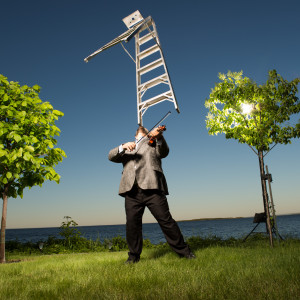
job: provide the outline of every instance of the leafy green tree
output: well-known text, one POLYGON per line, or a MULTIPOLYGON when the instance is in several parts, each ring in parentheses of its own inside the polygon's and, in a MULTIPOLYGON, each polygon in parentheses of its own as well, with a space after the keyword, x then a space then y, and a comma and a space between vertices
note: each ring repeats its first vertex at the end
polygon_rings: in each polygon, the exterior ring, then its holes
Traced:
POLYGON ((20 86, 17 82, 9 81, 2 75, 0 75, 0 191, 3 202, 0 244, 0 263, 5 262, 5 235, 8 197, 16 198, 18 196, 23 197, 23 190, 27 187, 31 187, 37 185, 42 185, 45 180, 52 180, 59 183, 60 177, 53 168, 66 156, 62 149, 53 147, 58 143, 54 137, 59 135, 60 130, 55 125, 55 121, 64 114, 54 109, 49 102, 43 102, 39 97, 40 88, 37 84, 32 87, 25 86, 20 86))
POLYGON ((60 231, 59 233, 64 239, 65 246, 67 246, 70 250, 72 247, 72 246, 81 240, 81 232, 76 228, 78 225, 78 223, 73 220, 70 216, 65 216, 63 217, 67 220, 65 221, 63 221, 60 227, 60 231))
POLYGON ((228 72, 227 75, 223 74, 219 74, 219 78, 222 82, 217 83, 212 90, 208 99, 206 99, 205 104, 209 111, 206 122, 209 134, 216 135, 219 133, 224 133, 227 139, 236 139, 238 142, 248 144, 258 157, 259 161, 260 172, 264 207, 267 218, 267 227, 270 237, 270 242, 272 246, 272 238, 266 181, 265 183, 266 176, 264 168, 264 157, 276 144, 286 144, 291 143, 292 138, 300 138, 300 120, 294 125, 290 124, 291 117, 299 113, 300 109, 300 102, 297 95, 300 78, 297 78, 289 82, 281 77, 275 70, 270 70, 265 84, 258 85, 252 80, 243 76, 243 72, 228 72))

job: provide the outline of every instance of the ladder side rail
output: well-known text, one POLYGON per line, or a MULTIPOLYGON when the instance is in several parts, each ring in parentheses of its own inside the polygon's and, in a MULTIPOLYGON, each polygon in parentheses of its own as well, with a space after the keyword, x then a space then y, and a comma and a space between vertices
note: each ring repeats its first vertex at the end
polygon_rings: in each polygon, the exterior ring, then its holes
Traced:
POLYGON ((141 83, 141 77, 138 71, 140 68, 140 60, 139 55, 140 51, 139 38, 139 33, 140 35, 139 31, 135 36, 135 45, 136 63, 136 85, 137 103, 137 113, 138 123, 139 125, 143 125, 142 116, 143 118, 142 111, 139 109, 141 101, 141 96, 138 88, 141 83))
POLYGON ((131 28, 117 37, 100 48, 94 52, 84 59, 85 62, 89 62, 89 60, 90 60, 98 54, 103 51, 108 49, 113 46, 118 44, 119 43, 123 42, 121 41, 126 41, 126 37, 131 34, 131 33, 134 29, 135 28, 131 28))
POLYGON ((167 66, 166 65, 164 56, 162 50, 160 42, 156 28, 156 26, 153 20, 152 19, 152 24, 155 34, 156 39, 156 43, 158 44, 160 49, 160 53, 164 63, 165 72, 166 72, 169 84, 169 86, 174 98, 174 105, 177 112, 180 113, 180 112, 177 101, 173 88, 170 77, 167 66))

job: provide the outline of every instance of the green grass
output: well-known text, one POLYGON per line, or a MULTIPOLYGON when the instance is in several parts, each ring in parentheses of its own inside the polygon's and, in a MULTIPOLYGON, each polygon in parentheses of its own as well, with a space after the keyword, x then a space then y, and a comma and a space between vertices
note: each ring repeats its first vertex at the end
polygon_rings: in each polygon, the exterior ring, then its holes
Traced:
POLYGON ((283 243, 272 249, 264 242, 253 243, 236 246, 212 246, 199 248, 195 252, 198 257, 194 260, 181 259, 167 249, 144 249, 140 263, 126 266, 124 262, 127 258, 127 252, 107 252, 76 254, 37 255, 27 256, 8 254, 7 259, 12 260, 21 259, 21 262, 0 265, 0 299, 121 299, 213 299, 300 299, 300 241, 292 241, 283 243))

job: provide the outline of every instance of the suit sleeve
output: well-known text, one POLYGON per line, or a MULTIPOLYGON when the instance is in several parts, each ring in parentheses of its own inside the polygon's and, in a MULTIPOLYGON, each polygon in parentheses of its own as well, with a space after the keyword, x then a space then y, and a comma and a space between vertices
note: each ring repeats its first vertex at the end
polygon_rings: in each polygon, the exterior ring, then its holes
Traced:
POLYGON ((165 158, 169 153, 169 148, 165 139, 164 138, 163 136, 162 139, 159 141, 157 141, 156 146, 156 155, 160 158, 165 158))
POLYGON ((124 151, 120 153, 119 150, 119 146, 115 148, 114 148, 111 150, 110 151, 108 157, 109 160, 116 163, 120 163, 122 162, 122 158, 125 151, 124 151))

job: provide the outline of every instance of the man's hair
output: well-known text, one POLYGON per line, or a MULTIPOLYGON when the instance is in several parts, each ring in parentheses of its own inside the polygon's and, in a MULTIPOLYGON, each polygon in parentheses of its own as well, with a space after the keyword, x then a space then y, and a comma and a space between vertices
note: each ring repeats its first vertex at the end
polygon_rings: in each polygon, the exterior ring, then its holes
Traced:
POLYGON ((137 130, 135 136, 136 136, 140 133, 142 133, 146 135, 148 134, 148 130, 144 127, 140 125, 137 130))

